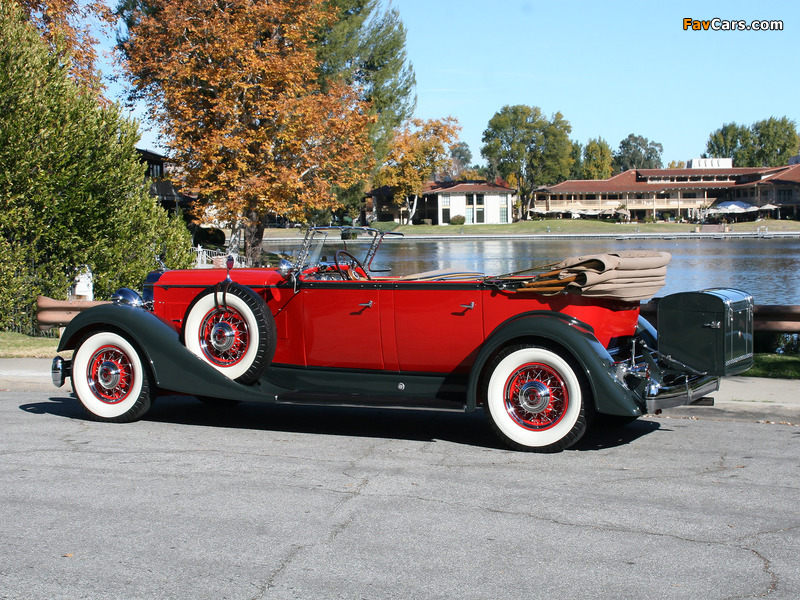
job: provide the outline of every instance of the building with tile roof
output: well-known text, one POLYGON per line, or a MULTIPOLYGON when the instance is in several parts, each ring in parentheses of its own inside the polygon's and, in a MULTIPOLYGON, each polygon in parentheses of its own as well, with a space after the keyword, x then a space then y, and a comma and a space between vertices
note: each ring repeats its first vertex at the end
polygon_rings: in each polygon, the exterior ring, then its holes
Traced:
MULTIPOLYGON (((513 219, 516 189, 502 185, 485 181, 449 181, 447 182, 427 182, 417 203, 417 209, 413 219, 413 223, 449 224, 452 218, 458 215, 464 216, 466 224, 494 224, 511 223, 513 219)), ((380 221, 393 221, 404 222, 407 217, 404 208, 394 201, 392 190, 385 186, 371 191, 367 195, 367 209, 380 221)))
POLYGON ((764 206, 782 218, 798 218, 798 207, 800 203, 800 164, 795 160, 786 166, 753 168, 709 167, 699 160, 700 167, 677 169, 632 169, 603 180, 570 180, 551 186, 544 186, 536 190, 532 212, 543 214, 617 215, 637 220, 649 218, 660 219, 697 219, 724 202, 737 201, 753 207, 756 212, 764 206))

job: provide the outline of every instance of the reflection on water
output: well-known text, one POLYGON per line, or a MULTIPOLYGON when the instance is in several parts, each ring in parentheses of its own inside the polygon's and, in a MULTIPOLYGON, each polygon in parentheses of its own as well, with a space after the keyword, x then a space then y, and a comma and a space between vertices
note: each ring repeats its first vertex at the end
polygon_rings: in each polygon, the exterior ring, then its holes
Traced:
MULTIPOLYGON (((756 304, 800 304, 800 239, 745 239, 629 240, 603 239, 575 240, 558 239, 548 240, 458 239, 434 240, 386 239, 373 264, 375 268, 392 268, 392 274, 404 274, 435 269, 453 267, 495 275, 558 262, 565 257, 624 250, 668 251, 672 254, 665 286, 658 295, 715 287, 731 287, 747 291, 754 296, 756 304)), ((269 250, 292 250, 285 243, 273 242, 264 247, 269 250)))

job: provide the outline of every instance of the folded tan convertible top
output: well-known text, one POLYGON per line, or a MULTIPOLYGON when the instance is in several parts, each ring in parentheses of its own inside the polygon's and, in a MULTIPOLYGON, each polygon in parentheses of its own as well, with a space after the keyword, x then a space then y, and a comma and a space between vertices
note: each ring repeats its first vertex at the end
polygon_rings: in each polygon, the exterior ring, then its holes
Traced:
POLYGON ((550 270, 536 275, 517 288, 517 292, 533 292, 549 295, 568 292, 588 296, 614 298, 629 301, 639 301, 651 298, 665 285, 667 265, 672 258, 668 252, 623 251, 617 252, 568 258, 560 262, 550 266, 550 270))

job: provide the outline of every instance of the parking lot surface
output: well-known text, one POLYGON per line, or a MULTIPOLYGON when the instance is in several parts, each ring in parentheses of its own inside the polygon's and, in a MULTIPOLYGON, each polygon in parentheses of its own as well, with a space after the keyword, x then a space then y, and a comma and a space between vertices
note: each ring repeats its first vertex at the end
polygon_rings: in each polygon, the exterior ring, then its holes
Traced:
POLYGON ((742 412, 731 398, 731 411, 682 413, 688 409, 589 434, 573 449, 550 456, 506 451, 495 440, 482 413, 469 414, 240 404, 228 412, 211 409, 190 397, 162 396, 144 421, 125 425, 91 422, 65 388, 5 389, 0 399, 0 599, 89 598, 579 598, 800 598, 800 566, 795 555, 800 542, 800 428, 790 403, 772 415, 742 412))

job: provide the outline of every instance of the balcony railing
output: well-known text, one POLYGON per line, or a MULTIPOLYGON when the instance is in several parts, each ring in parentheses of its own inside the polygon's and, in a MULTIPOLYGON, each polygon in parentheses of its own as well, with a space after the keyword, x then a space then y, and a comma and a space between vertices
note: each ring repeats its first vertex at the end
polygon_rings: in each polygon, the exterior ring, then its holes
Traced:
POLYGON ((613 210, 623 205, 627 210, 644 209, 669 209, 700 208, 712 201, 714 199, 698 198, 652 198, 636 199, 631 198, 627 199, 573 199, 569 200, 553 199, 548 200, 536 199, 535 208, 554 211, 587 210, 613 210))

